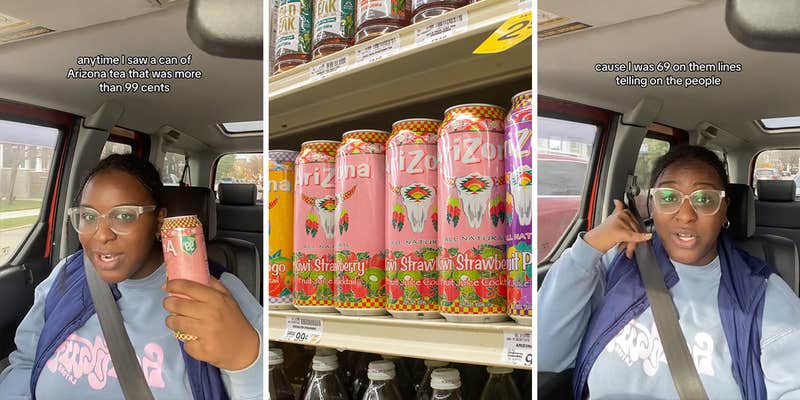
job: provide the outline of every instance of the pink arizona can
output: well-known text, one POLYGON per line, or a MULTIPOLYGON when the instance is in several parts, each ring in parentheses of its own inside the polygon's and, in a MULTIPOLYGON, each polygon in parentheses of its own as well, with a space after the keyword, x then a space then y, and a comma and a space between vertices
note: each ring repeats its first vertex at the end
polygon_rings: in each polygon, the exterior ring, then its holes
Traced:
POLYGON ((334 141, 318 140, 303 143, 295 164, 295 188, 293 222, 293 239, 294 305, 298 310, 306 312, 335 312, 333 287, 334 265, 334 214, 336 205, 335 190, 335 160, 336 150, 341 143, 334 141))
POLYGON ((387 144, 386 157, 386 214, 385 221, 386 243, 386 272, 387 310, 396 318, 439 318, 437 258, 438 254, 437 238, 438 222, 436 197, 437 191, 437 134, 442 121, 429 119, 407 119, 393 123, 392 134, 387 144))
POLYGON ((506 186, 504 168, 504 110, 499 106, 480 104, 468 104, 452 107, 445 112, 445 118, 439 132, 438 148, 439 164, 438 184, 439 194, 438 200, 439 220, 438 242, 440 249, 438 263, 440 304, 440 312, 448 321, 463 322, 493 322, 507 319, 506 283, 505 208, 506 186))
MULTIPOLYGON (((179 279, 184 279, 210 286, 210 278, 205 240, 202 224, 196 215, 165 218, 161 228, 161 238, 167 277, 168 280, 179 279)), ((175 295, 181 297, 187 296, 175 295)))
POLYGON ((512 108, 507 116, 505 125, 506 167, 506 179, 508 187, 506 199, 507 233, 506 231, 508 286, 508 314, 519 323, 527 325, 532 324, 532 298, 533 294, 532 277, 532 192, 533 183, 531 138, 532 134, 532 96, 529 89, 512 97, 512 108))
POLYGON ((336 176, 335 282, 336 309, 344 315, 385 315, 385 251, 384 230, 385 144, 389 136, 389 132, 374 130, 358 130, 345 133, 336 158, 336 176))

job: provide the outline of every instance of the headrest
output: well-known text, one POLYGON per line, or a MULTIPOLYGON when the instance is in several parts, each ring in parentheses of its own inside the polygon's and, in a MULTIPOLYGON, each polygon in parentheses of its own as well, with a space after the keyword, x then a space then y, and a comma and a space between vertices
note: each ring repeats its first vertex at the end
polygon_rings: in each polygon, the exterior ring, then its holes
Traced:
POLYGON ((210 188, 202 187, 189 187, 165 186, 163 190, 163 197, 164 205, 168 211, 167 217, 171 217, 187 215, 196 215, 200 220, 203 225, 204 234, 207 241, 214 239, 217 231, 216 214, 216 206, 213 192, 210 188))
POLYGON ((757 185, 758 201, 784 202, 791 202, 795 200, 795 183, 793 179, 791 180, 758 180, 757 185))
POLYGON ((255 205, 257 197, 257 188, 255 184, 242 184, 220 183, 218 186, 220 204, 231 205, 255 205))
POLYGON ((734 239, 746 239, 752 237, 755 232, 755 203, 753 191, 749 185, 743 184, 729 184, 726 190, 726 196, 729 200, 727 215, 730 225, 728 229, 734 239))

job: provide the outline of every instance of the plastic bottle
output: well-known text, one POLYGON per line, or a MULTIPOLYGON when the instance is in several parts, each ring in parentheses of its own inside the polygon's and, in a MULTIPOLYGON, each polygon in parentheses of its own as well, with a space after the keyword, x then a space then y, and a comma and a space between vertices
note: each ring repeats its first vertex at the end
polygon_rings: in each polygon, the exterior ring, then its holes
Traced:
POLYGON ((394 362, 396 377, 395 381, 401 394, 403 399, 413 399, 415 395, 414 383, 411 372, 405 359, 397 356, 383 355, 383 360, 388 360, 394 362))
MULTIPOLYGON (((313 350, 315 351, 314 356, 337 356, 338 361, 337 351, 335 349, 323 347, 317 347, 313 350)), ((306 376, 300 393, 305 393, 310 384, 313 373, 313 358, 307 368, 308 372, 306 376)), ((337 375, 340 381, 344 385, 346 390, 347 388, 345 377, 341 368, 339 367, 337 370, 337 375)))
POLYGON ((274 47, 275 54, 273 69, 274 73, 286 71, 311 60, 312 42, 312 5, 311 0, 279 0, 277 23, 277 31, 274 38, 275 42, 274 47))
POLYGON ((338 360, 336 355, 323 355, 321 356, 314 356, 312 363, 312 368, 313 372, 308 387, 303 396, 303 400, 348 400, 351 398, 347 394, 337 374, 338 364, 338 360))
POLYGON ((405 398, 401 394, 399 389, 395 380, 396 375, 395 364, 389 360, 374 361, 369 364, 368 375, 370 381, 362 400, 400 400, 405 398))
POLYGON ((287 377, 283 368, 284 357, 283 356, 283 351, 279 348, 269 348, 269 375, 268 384, 269 398, 273 400, 295 400, 294 391, 287 377))
POLYGON ((495 400, 499 399, 510 400, 521 400, 521 395, 512 377, 513 369, 509 368, 496 367, 488 366, 487 371, 490 375, 481 395, 480 400, 495 400))
POLYGON ((369 384, 368 373, 368 366, 371 361, 379 360, 380 358, 378 355, 370 353, 359 353, 356 357, 352 374, 354 378, 352 379, 351 393, 353 399, 361 399, 366 391, 369 384))
POLYGON ((460 389, 461 385, 460 375, 458 370, 453 368, 439 368, 432 371, 431 382, 431 386, 433 390, 431 400, 462 400, 460 389))
POLYGON ((430 360, 425 360, 424 364, 426 368, 425 372, 420 384, 417 389, 416 400, 430 400, 432 396, 433 390, 431 387, 431 383, 432 373, 435 369, 440 368, 446 367, 449 363, 444 361, 430 360))
POLYGON ((313 0, 313 41, 312 58, 316 59, 346 48, 352 46, 354 41, 354 21, 355 9, 354 0, 313 0))

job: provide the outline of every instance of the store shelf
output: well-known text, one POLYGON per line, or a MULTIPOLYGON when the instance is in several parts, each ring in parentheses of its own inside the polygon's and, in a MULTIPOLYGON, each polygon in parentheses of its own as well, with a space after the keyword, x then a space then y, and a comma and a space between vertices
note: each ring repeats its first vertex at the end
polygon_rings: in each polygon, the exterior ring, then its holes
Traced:
POLYGON ((309 314, 292 311, 271 311, 269 313, 269 341, 290 342, 283 339, 286 330, 287 318, 291 317, 314 318, 322 321, 323 333, 320 341, 314 345, 339 349, 424 359, 429 359, 471 364, 503 366, 519 369, 532 369, 503 362, 504 333, 531 333, 531 328, 511 322, 480 324, 454 323, 447 322, 443 319, 431 320, 406 320, 389 317, 356 317, 330 313, 309 314))
POLYGON ((532 48, 529 40, 505 52, 488 55, 473 55, 472 51, 508 18, 520 13, 518 0, 483 0, 476 3, 426 21, 403 28, 384 37, 360 44, 277 75, 270 78, 269 115, 269 139, 278 143, 287 143, 287 137, 305 134, 319 138, 329 134, 327 128, 347 121, 360 120, 407 107, 429 104, 441 118, 442 109, 431 101, 470 92, 477 93, 479 89, 496 87, 516 80, 520 82, 518 90, 530 88, 532 48), (436 42, 419 45, 415 43, 418 29, 464 15, 467 27, 451 36, 436 42), (397 45, 395 52, 377 61, 366 63, 357 63, 359 53, 381 41, 395 38, 397 45), (320 79, 312 79, 312 73, 325 63, 341 59, 347 64, 342 70, 320 79))

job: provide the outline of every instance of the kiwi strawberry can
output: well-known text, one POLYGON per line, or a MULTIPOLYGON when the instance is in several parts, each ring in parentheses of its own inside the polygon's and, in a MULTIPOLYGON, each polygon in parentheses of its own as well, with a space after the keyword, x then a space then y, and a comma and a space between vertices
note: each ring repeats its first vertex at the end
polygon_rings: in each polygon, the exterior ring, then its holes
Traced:
POLYGON ((293 272, 294 276, 293 303, 298 310, 308 312, 335 312, 333 285, 334 269, 334 214, 336 205, 335 188, 335 162, 336 150, 341 143, 335 141, 317 140, 303 143, 295 164, 293 226, 293 272))
POLYGON ((269 180, 268 197, 268 236, 269 240, 268 257, 268 285, 269 305, 270 309, 293 309, 292 301, 293 275, 292 259, 293 249, 293 209, 294 165, 298 152, 287 150, 270 150, 268 154, 268 176, 269 180))
POLYGON ((186 279, 206 285, 210 285, 210 278, 203 226, 195 214, 165 218, 160 231, 165 266, 168 280, 179 279, 186 279))
POLYGON ((338 311, 346 315, 385 315, 385 247, 384 234, 385 162, 386 142, 389 136, 388 132, 376 130, 356 130, 345 133, 336 157, 335 264, 335 304, 338 311))
POLYGON ((507 255, 508 289, 507 294, 509 315, 519 323, 528 325, 532 323, 532 297, 533 293, 532 282, 532 192, 533 182, 531 145, 532 131, 532 101, 531 90, 516 94, 512 99, 512 108, 505 120, 505 169, 507 185, 506 203, 507 229, 506 235, 507 255))
POLYGON ((392 134, 387 144, 386 157, 386 204, 385 208, 386 262, 386 272, 387 310, 396 318, 438 318, 438 277, 436 262, 438 253, 437 238, 438 221, 436 197, 437 189, 437 134, 442 121, 429 119, 407 119, 393 123, 392 134))
POLYGON ((438 236, 439 256, 438 260, 440 312, 448 321, 463 322, 489 322, 507 320, 506 281, 505 206, 504 109, 498 106, 482 104, 466 104, 449 108, 439 131, 438 148, 439 165, 438 182, 439 195, 437 200, 439 213, 438 236))

